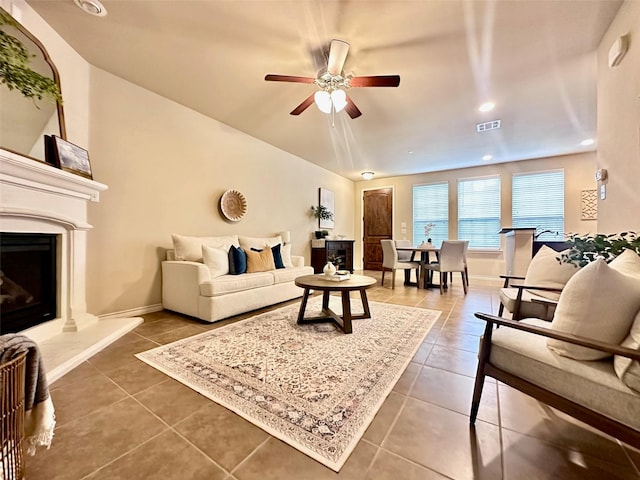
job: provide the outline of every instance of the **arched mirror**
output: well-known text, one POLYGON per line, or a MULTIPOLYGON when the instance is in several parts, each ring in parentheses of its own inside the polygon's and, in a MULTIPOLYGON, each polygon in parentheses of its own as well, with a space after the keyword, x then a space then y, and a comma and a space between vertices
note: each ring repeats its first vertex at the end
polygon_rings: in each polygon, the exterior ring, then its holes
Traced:
MULTIPOLYGON (((21 92, 15 89, 11 90, 4 83, 0 83, 0 148, 8 150, 41 161, 45 161, 44 135, 56 135, 66 140, 63 110, 61 102, 46 98, 41 99, 25 97, 21 92)), ((4 24, 0 25, 0 29, 19 40, 31 55, 29 66, 32 70, 54 80, 60 90, 59 74, 43 45, 27 30, 15 21, 15 25, 4 24)), ((8 15, 4 10, 0 9, 0 14, 8 15)))

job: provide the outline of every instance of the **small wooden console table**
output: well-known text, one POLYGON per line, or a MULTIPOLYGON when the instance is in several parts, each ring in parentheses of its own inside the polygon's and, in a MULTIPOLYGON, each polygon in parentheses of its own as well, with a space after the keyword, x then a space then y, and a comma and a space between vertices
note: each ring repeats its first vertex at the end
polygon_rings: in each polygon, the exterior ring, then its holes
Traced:
POLYGON ((377 283, 375 278, 360 275, 351 275, 351 279, 340 281, 335 281, 323 279, 323 275, 307 275, 295 279, 295 284, 304 289, 303 298, 301 304, 297 322, 299 324, 326 322, 334 322, 341 328, 344 333, 352 333, 352 319, 360 319, 371 318, 369 306, 366 294, 366 290, 377 283), (323 316, 311 317, 304 317, 308 299, 311 290, 323 291, 322 310, 323 316), (331 291, 341 292, 342 300, 342 318, 329 308, 329 299, 331 291), (353 315, 351 311, 350 292, 358 290, 360 292, 364 313, 353 315))

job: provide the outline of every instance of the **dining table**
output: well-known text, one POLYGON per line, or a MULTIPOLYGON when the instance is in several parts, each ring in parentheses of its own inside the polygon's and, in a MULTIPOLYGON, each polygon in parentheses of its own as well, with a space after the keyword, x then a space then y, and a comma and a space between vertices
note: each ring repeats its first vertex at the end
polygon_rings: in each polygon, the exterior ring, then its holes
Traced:
POLYGON ((439 255, 440 249, 430 245, 426 246, 424 245, 421 245, 413 247, 396 246, 396 250, 405 252, 407 251, 412 252, 411 261, 413 261, 416 253, 420 253, 420 270, 419 275, 418 288, 439 288, 439 285, 433 284, 431 275, 427 275, 428 270, 425 268, 431 261, 431 254, 433 254, 434 259, 437 259, 439 255))

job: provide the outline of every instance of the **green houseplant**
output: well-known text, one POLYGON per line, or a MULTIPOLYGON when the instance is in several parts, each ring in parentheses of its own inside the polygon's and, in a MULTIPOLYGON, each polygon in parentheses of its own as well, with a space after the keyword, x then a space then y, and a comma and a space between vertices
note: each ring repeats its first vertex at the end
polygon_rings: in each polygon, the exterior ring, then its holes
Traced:
POLYGON ((573 244, 567 253, 562 254, 558 257, 559 263, 571 263, 581 268, 599 257, 603 257, 607 263, 617 256, 625 249, 630 249, 640 255, 640 237, 634 232, 630 231, 617 234, 588 234, 584 235, 576 234, 569 234, 567 240, 573 244))
MULTIPOLYGON (((0 29, 0 82, 6 85, 9 90, 18 90, 25 97, 40 100, 44 98, 53 102, 58 101, 62 102, 61 94, 58 86, 54 80, 33 70, 29 66, 30 59, 33 57, 18 38, 11 35, 4 29, 0 29)), ((5 25, 16 27, 18 23, 9 15, 0 8, 0 27, 5 25)))
POLYGON ((311 215, 319 220, 332 220, 334 215, 327 207, 323 205, 316 206, 311 206, 311 215))

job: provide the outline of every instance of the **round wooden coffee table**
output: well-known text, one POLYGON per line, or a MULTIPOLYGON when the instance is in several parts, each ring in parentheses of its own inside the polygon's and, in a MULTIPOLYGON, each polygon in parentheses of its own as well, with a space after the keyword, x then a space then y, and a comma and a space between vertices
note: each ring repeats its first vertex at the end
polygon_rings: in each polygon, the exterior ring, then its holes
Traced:
POLYGON ((333 321, 341 328, 344 333, 352 333, 352 319, 360 319, 371 318, 366 292, 367 289, 376 284, 376 278, 359 275, 351 275, 350 279, 339 281, 335 281, 324 279, 324 274, 312 275, 302 276, 295 279, 295 284, 304 289, 303 298, 301 304, 297 322, 299 324, 333 321), (323 316, 311 317, 304 317, 306 307, 310 290, 323 291, 322 310, 323 316), (364 313, 353 315, 351 311, 350 296, 350 292, 358 290, 360 292, 364 313), (331 292, 341 292, 342 300, 342 317, 338 315, 329 308, 329 298, 331 292))

